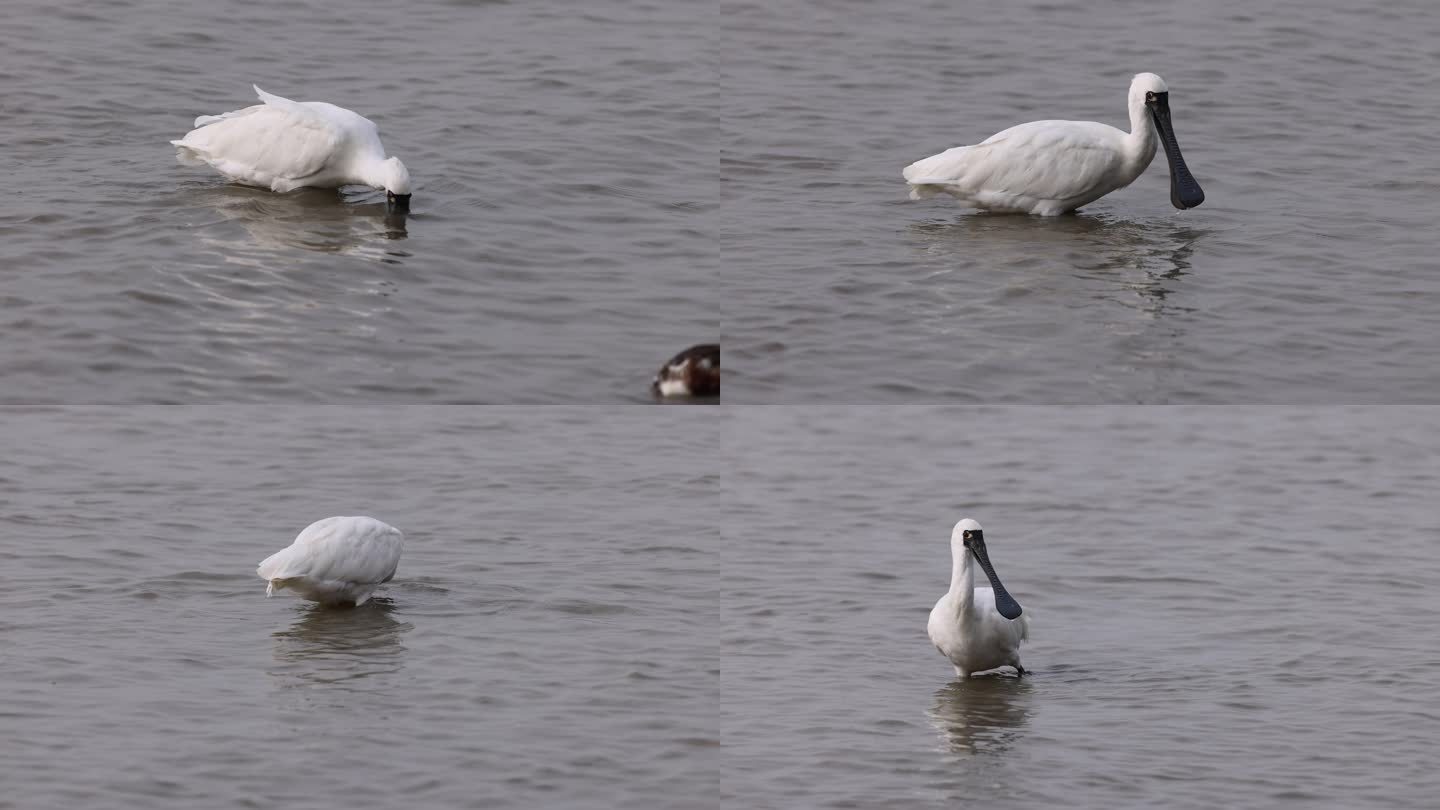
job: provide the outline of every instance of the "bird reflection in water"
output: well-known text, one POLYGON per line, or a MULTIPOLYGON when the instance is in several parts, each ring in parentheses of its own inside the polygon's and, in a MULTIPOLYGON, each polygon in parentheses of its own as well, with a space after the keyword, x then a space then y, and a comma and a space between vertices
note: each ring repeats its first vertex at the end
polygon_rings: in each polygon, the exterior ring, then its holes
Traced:
POLYGON ((1095 295, 1141 312, 1151 320, 1177 307, 1166 299, 1189 271, 1196 244, 1210 232, 1170 218, 1135 220, 1083 213, 1050 218, 986 214, 965 215, 950 222, 914 223, 909 229, 927 260, 945 265, 936 275, 944 275, 980 264, 987 268, 1025 274, 1025 279, 1009 279, 1007 285, 1050 286, 1048 275, 1067 270, 1074 278, 1101 284, 1095 295))
POLYGON ((392 600, 381 597, 355 608, 308 606, 299 610, 299 618, 289 628, 273 632, 274 645, 272 674, 291 686, 346 683, 378 675, 392 674, 402 669, 405 650, 401 637, 414 626, 395 617, 395 606, 392 600))
POLYGON ((1028 721, 1029 715, 1028 702, 1033 685, 1031 680, 1001 676, 982 676, 952 682, 935 693, 935 703, 926 715, 952 753, 971 755, 1003 752, 1012 745, 1028 721))
POLYGON ((217 212, 224 220, 196 225, 202 241, 223 248, 239 256, 259 252, 267 256, 297 248, 309 251, 353 255, 388 263, 399 263, 410 255, 391 243, 408 238, 408 211, 383 201, 369 201, 375 196, 372 189, 362 193, 337 192, 330 189, 304 189, 284 194, 232 184, 190 190, 187 202, 217 212), (243 237, 232 227, 234 223, 243 227, 243 237))

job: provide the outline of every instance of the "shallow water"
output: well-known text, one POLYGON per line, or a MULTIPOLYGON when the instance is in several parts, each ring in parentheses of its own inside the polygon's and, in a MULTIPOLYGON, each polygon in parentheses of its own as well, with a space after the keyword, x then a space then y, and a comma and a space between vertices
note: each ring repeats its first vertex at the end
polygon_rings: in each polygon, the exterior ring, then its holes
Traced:
POLYGON ((693 416, 709 409, 637 409, 600 418, 583 410, 376 408, 213 409, 204 414, 155 408, 9 413, 0 425, 0 552, 7 578, 0 600, 0 680, 6 687, 0 807, 272 807, 314 800, 350 807, 712 807, 719 777, 719 663, 714 624, 718 477, 690 463, 713 446, 716 431, 693 416), (354 513, 374 515, 406 531, 406 548, 396 579, 360 609, 321 609, 284 593, 267 600, 253 567, 316 518, 354 513))
POLYGON ((721 213, 726 349, 738 372, 726 394, 734 402, 894 401, 957 396, 987 402, 1395 402, 1440 400, 1440 376, 1430 350, 1439 327, 1436 217, 1440 154, 1432 147, 1436 112, 1416 91, 1440 83, 1440 19, 1418 0, 1376 8, 1331 0, 1266 4, 1263 13, 1242 2, 1173 4, 1014 2, 991 7, 923 0, 874 4, 845 0, 725 1, 722 19, 723 148, 721 213), (1049 118, 1092 120, 1128 127, 1125 99, 1130 77, 1144 70, 1167 79, 1178 142, 1209 199, 1189 212, 1172 210, 1163 154, 1135 184, 1061 219, 975 215, 948 198, 911 202, 899 171, 914 160, 982 139, 1016 123, 1049 118))
POLYGON ((82 7, 18 0, 9 4, 0 34, 0 79, 5 82, 6 193, 0 196, 0 239, 5 278, 0 305, 2 399, 13 402, 336 401, 617 402, 646 399, 648 380, 664 360, 688 345, 718 338, 716 206, 717 102, 712 7, 681 3, 566 3, 350 1, 341 15, 325 3, 108 1, 82 7), (383 191, 304 191, 284 196, 229 186, 211 171, 179 166, 167 141, 183 136, 197 117, 255 104, 251 84, 297 100, 330 100, 376 120, 388 150, 405 161, 417 186, 409 216, 386 216, 383 191))
POLYGON ((1440 615, 1432 584, 1440 577, 1440 533, 1435 520, 1440 413, 1409 409, 991 409, 878 407, 730 408, 727 435, 722 724, 726 754, 722 794, 727 806, 776 808, 1125 807, 1430 807, 1440 784, 1433 765, 1440 668, 1432 631, 1440 615), (997 573, 1032 618, 1032 640, 1021 650, 1029 675, 979 678, 960 683, 925 635, 928 612, 949 585, 949 530, 962 515, 980 520, 997 573))

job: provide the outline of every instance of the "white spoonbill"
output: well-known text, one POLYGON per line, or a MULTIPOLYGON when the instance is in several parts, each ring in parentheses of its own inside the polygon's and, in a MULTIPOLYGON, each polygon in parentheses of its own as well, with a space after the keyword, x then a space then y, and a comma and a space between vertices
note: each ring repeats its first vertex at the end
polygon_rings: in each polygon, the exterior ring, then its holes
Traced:
POLYGON ((347 516, 322 519, 305 528, 290 546, 272 555, 259 564, 257 574, 267 581, 267 598, 277 590, 290 588, 306 599, 324 604, 364 604, 378 586, 393 579, 402 553, 403 535, 398 529, 371 517, 347 516))
POLYGON ((1172 206, 1181 210, 1198 206, 1205 200, 1203 191, 1186 166, 1172 128, 1167 85, 1157 74, 1140 72, 1131 81, 1128 99, 1131 131, 1127 133, 1109 125, 1084 121, 1044 120, 1013 126, 976 145, 957 147, 911 164, 902 171, 913 199, 929 198, 944 191, 971 207, 992 211, 1052 216, 1072 211, 1136 180, 1150 164, 1156 151, 1157 132, 1170 166, 1172 206))
POLYGON ((1029 617, 1022 615, 1022 608, 1004 588, 988 558, 981 525, 976 520, 966 518, 958 522, 952 531, 951 546, 953 562, 951 588, 936 604, 928 619, 928 635, 938 650, 950 660, 961 679, 974 673, 1009 666, 1024 674, 1019 655, 1020 644, 1028 638, 1029 617), (992 586, 975 588, 975 563, 983 569, 992 586))
POLYGON ((286 192, 303 187, 335 188, 344 185, 362 185, 386 189, 389 202, 407 208, 412 189, 407 169, 397 157, 387 157, 375 123, 357 113, 325 102, 294 102, 253 87, 262 104, 216 115, 203 115, 195 119, 195 128, 180 140, 170 141, 177 149, 177 160, 188 165, 209 165, 234 182, 286 192))

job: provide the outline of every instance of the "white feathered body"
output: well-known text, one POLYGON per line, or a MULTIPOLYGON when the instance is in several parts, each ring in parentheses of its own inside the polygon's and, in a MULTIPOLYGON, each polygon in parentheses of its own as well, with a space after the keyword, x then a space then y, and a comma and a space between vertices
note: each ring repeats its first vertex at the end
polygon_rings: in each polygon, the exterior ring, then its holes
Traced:
POLYGON ((349 184, 376 185, 378 167, 387 158, 375 123, 355 112, 326 102, 294 102, 254 88, 263 103, 218 115, 197 117, 194 130, 174 142, 180 161, 192 165, 209 165, 232 181, 284 193, 302 187, 331 188, 349 184))
POLYGON ((1020 670, 1020 646, 1028 637, 1030 616, 1027 612, 1014 620, 1005 619, 996 609, 993 589, 988 587, 974 588, 973 602, 966 611, 961 609, 959 594, 952 590, 940 598, 930 614, 927 629, 931 641, 954 666, 958 676, 963 676, 1010 665, 1020 670))
POLYGON ((306 599, 326 604, 363 604, 379 586, 393 578, 402 553, 403 535, 398 529, 374 518, 358 516, 328 518, 315 522, 302 531, 291 545, 265 559, 257 569, 257 574, 268 582, 267 597, 277 590, 290 588, 306 599))
POLYGON ((1134 182, 1155 157, 1156 138, 1144 138, 1139 149, 1126 132, 1098 122, 1047 120, 1017 125, 994 135, 980 144, 953 148, 906 166, 902 174, 911 187, 911 199, 922 199, 946 192, 972 207, 999 212, 1055 215, 1070 211, 1134 182))
POLYGON ((1030 617, 1023 609, 1017 619, 1008 619, 997 610, 993 587, 975 587, 977 564, 975 554, 965 545, 970 532, 980 533, 983 529, 977 521, 967 518, 956 524, 951 537, 952 573, 950 588, 937 602, 929 616, 927 631, 932 643, 954 666, 957 676, 964 678, 974 673, 1010 666, 1023 674, 1019 651, 1021 643, 1028 638, 1030 617))

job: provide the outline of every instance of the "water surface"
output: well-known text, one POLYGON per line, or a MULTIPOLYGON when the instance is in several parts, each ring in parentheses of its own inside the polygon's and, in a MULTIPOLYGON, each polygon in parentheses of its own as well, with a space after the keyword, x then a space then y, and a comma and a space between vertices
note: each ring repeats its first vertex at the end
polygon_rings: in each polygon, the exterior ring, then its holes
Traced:
POLYGON ((1234 1, 1184 4, 1015 2, 993 6, 920 0, 875 4, 845 0, 725 1, 722 19, 724 113, 721 219, 726 348, 738 373, 727 393, 736 402, 894 401, 959 396, 971 401, 1042 403, 1404 402, 1440 400, 1440 377, 1429 350, 1440 327, 1440 267, 1434 218, 1440 186, 1435 105, 1419 102, 1416 89, 1440 84, 1440 19, 1418 0, 1376 8, 1331 0, 1253 5, 1234 1), (1128 128, 1126 88, 1137 71, 1158 72, 1169 84, 1177 139, 1209 199, 1193 211, 1172 210, 1163 154, 1136 183, 1061 219, 976 215, 947 198, 912 203, 899 172, 914 160, 983 139, 1014 124, 1041 119, 1093 120, 1128 128))
POLYGON ((353 408, 153 409, 7 412, 0 424, 0 552, 7 578, 0 600, 0 678, 6 689, 0 763, 3 807, 273 807, 314 801, 353 807, 712 807, 718 781, 719 648, 711 633, 716 595, 717 476, 691 464, 714 443, 715 431, 691 416, 709 409, 640 409, 601 418, 581 410, 353 408), (403 529, 407 544, 396 579, 359 609, 322 609, 284 593, 267 600, 254 566, 315 519, 335 514, 370 514, 403 529))
POLYGON ((1440 785, 1433 767, 1440 669, 1432 628, 1440 618, 1432 584, 1440 578, 1440 533, 1435 520, 1440 414, 1427 410, 1146 408, 981 410, 952 406, 834 407, 732 409, 727 434, 722 726, 727 757, 722 792, 727 805, 762 808, 1145 807, 1429 807, 1440 785), (989 677, 960 682, 926 637, 927 614, 949 585, 949 530, 964 515, 981 521, 996 571, 1032 618, 1032 639, 1022 650, 1027 677, 989 677))
POLYGON ((1 333, 5 339, 0 399, 12 402, 302 401, 620 402, 645 399, 650 375, 677 350, 718 337, 716 238, 712 222, 717 200, 713 8, 691 3, 562 3, 363 0, 351 3, 220 1, 196 3, 115 0, 83 7, 21 0, 8 4, 0 41, 0 80, 5 81, 6 193, 0 195, 1 333), (373 118, 390 152, 406 161, 416 186, 409 216, 388 215, 379 190, 304 191, 283 195, 229 186, 210 170, 179 166, 167 141, 183 136, 197 117, 256 104, 251 83, 287 98, 330 101, 373 118))

